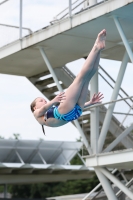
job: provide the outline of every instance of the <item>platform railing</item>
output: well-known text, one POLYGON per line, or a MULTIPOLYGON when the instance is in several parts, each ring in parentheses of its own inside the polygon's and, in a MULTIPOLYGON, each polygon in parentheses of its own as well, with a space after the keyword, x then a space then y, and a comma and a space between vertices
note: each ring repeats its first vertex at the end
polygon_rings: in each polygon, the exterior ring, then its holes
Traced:
POLYGON ((68 0, 68 7, 66 8, 55 16, 52 21, 49 22, 52 24, 56 23, 60 20, 66 17, 70 17, 70 18, 75 14, 82 11, 90 8, 97 5, 105 2, 109 0, 100 0, 102 1, 94 0, 77 0, 73 2, 71 1, 73 0, 68 0))
MULTIPOLYGON (((75 0, 73 3, 73 0, 67 0, 68 2, 68 7, 66 8, 54 17, 52 21, 48 22, 51 24, 57 23, 58 21, 63 19, 67 17, 72 18, 72 16, 92 7, 105 2, 109 0, 75 0)), ((21 40, 25 35, 29 35, 33 33, 31 29, 27 27, 23 27, 23 0, 19 0, 19 24, 18 26, 14 26, 11 24, 6 24, 4 23, 0 24, 0 27, 3 26, 10 28, 20 29, 19 30, 18 36, 15 34, 13 37, 17 38, 12 40, 15 41, 17 39, 21 40), (25 33, 24 30, 29 31, 25 33)), ((0 47, 1 47, 7 44, 12 42, 11 38, 10 41, 11 42, 4 42, 3 44, 3 40, 1 45, 0 43, 0 47)), ((0 2, 0 6, 1 6, 5 3, 6 3, 11 0, 4 0, 0 2)))
MULTIPOLYGON (((13 28, 17 28, 18 30, 19 26, 10 25, 8 24, 4 24, 0 23, 0 26, 10 27, 13 28)), ((29 33, 30 34, 34 33, 33 32, 30 28, 22 27, 22 29, 27 30, 29 33)))
MULTIPOLYGON (((10 42, 14 41, 18 39, 21 40, 25 35, 29 35, 33 33, 33 32, 30 28, 24 27, 23 26, 23 11, 22 13, 23 9, 23 0, 19 0, 19 25, 17 26, 15 26, 11 24, 0 23, 0 27, 5 27, 7 31, 8 27, 9 28, 11 33, 13 30, 14 35, 13 33, 12 36, 11 35, 9 40, 11 41, 7 42, 2 40, 0 44, 0 48, 1 47, 7 44, 8 43, 12 43, 10 42), (19 30, 17 34, 15 31, 17 29, 19 30)), ((4 5, 3 4, 8 2, 9 1, 11 0, 5 0, 1 2, 0 1, 0 6, 4 5)))
MULTIPOLYGON (((120 125, 121 127, 124 123, 127 128, 128 127, 128 125, 129 127, 132 122, 127 124, 127 123, 125 124, 125 121, 130 118, 127 117, 131 116, 129 117, 133 116, 133 112, 132 114, 133 108, 133 99, 129 97, 129 96, 126 91, 122 88, 121 87, 118 95, 120 97, 120 101, 118 98, 116 102, 116 103, 121 101, 122 99, 122 103, 121 103, 125 109, 125 111, 124 112, 118 111, 119 109, 117 106, 119 104, 116 104, 115 110, 114 108, 113 114, 117 115, 121 115, 121 121, 120 125), (124 115, 125 115, 123 119, 122 116, 124 115)), ((116 82, 104 69, 100 66, 99 65, 99 69, 98 73, 99 75, 105 82, 106 83, 110 86, 110 88, 114 89, 114 84, 115 86, 116 82)))
MULTIPOLYGON (((22 28, 23 30, 22 23, 22 14, 23 4, 23 0, 18 0, 20 1, 19 6, 19 28, 18 26, 19 30, 19 39, 23 38, 22 37, 22 28)), ((9 1, 10 0, 5 0, 1 2, 0 5, 1 5, 9 1)), ((12 27, 14 26, 9 25, 7 26, 10 27, 8 26, 12 27)), ((5 25, 5 24, 4 23, 4 25, 5 25)))
MULTIPOLYGON (((101 65, 99 65, 99 69, 100 69, 98 73, 102 78, 102 80, 103 78, 105 82, 113 89, 114 89, 114 88, 111 83, 106 79, 108 78, 104 78, 106 77, 99 72, 101 71, 107 76, 110 81, 111 81, 115 84, 116 83, 114 79, 105 71, 101 65)), ((122 87, 121 89, 120 87, 120 91, 127 97, 129 96, 122 87)), ((130 103, 132 103, 133 103, 133 100, 131 99, 129 100, 132 102, 129 103, 129 102, 125 100, 124 100, 126 104, 130 107, 131 105, 130 103)), ((124 98, 120 93, 119 94, 120 98, 124 98)))
MULTIPOLYGON (((56 15, 50 23, 52 24, 59 21, 60 20, 64 18, 69 16, 70 18, 72 16, 72 12, 77 8, 82 5, 85 5, 85 4, 86 3, 86 6, 87 5, 90 5, 87 3, 86 2, 89 2, 88 0, 77 0, 72 3, 72 0, 68 0, 69 2, 69 6, 62 11, 56 15)), ((80 8, 82 9, 81 10, 86 7, 84 6, 80 8)))

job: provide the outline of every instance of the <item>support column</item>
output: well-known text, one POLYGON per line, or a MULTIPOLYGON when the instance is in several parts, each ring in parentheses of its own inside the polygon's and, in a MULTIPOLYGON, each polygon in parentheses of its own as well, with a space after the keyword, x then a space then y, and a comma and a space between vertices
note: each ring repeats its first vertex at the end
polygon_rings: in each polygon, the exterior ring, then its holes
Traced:
POLYGON ((131 124, 131 126, 127 128, 126 129, 126 130, 121 133, 108 147, 104 150, 104 152, 108 152, 112 150, 119 142, 123 140, 123 138, 127 136, 133 129, 133 124, 131 124))
MULTIPOLYGON (((62 92, 63 92, 63 90, 60 84, 59 83, 59 82, 55 73, 46 55, 43 48, 41 47, 39 47, 39 49, 44 60, 49 70, 52 75, 55 82, 59 91, 62 92)), ((83 141, 87 149, 90 154, 92 153, 90 146, 84 134, 82 129, 81 128, 80 124, 79 124, 78 120, 74 120, 74 122, 80 134, 83 139, 83 141)))
POLYGON ((69 0, 69 16, 71 19, 72 13, 72 0, 69 0))
POLYGON ((108 199, 109 200, 118 200, 115 194, 114 193, 114 192, 111 185, 109 181, 101 172, 98 168, 94 168, 97 175, 102 185, 108 199))
POLYGON ((78 121, 79 120, 74 120, 75 125, 77 128, 83 140, 83 142, 87 150, 90 155, 92 154, 92 150, 90 146, 88 141, 87 140, 83 131, 78 121))
POLYGON ((133 199, 133 193, 124 185, 113 175, 108 171, 107 170, 103 168, 99 168, 100 172, 101 172, 109 179, 121 190, 130 198, 133 199))
POLYGON ((84 1, 84 8, 83 6, 84 9, 88 7, 86 6, 89 6, 89 0, 85 0, 87 1, 84 1))
POLYGON ((127 52, 128 52, 129 57, 132 63, 133 63, 133 53, 131 48, 126 37, 120 24, 118 20, 117 16, 113 16, 113 18, 119 33, 124 44, 127 52))
POLYGON ((60 84, 59 83, 59 82, 53 69, 45 53, 43 48, 41 47, 39 47, 39 49, 44 60, 49 70, 52 75, 55 82, 59 91, 62 92, 63 92, 63 90, 60 84))
POLYGON ((5 184, 4 187, 4 198, 7 198, 7 184, 5 184))
MULTIPOLYGON (((98 151, 101 152, 103 147, 104 143, 109 127, 113 112, 115 105, 115 103, 111 104, 110 104, 107 111, 104 121, 101 132, 98 143, 98 151)), ((121 85, 124 75, 126 68, 129 58, 127 52, 125 52, 122 62, 118 75, 117 79, 113 92, 112 96, 110 101, 116 100, 119 93, 119 88, 120 90, 121 85)))
MULTIPOLYGON (((97 154, 98 152, 98 145, 97 141, 98 143, 99 131, 99 107, 97 107, 92 109, 91 110, 91 115, 90 113, 91 119, 91 139, 90 137, 91 143, 91 147, 93 154, 97 154)), ((90 95, 91 97, 95 94, 93 93, 98 93, 98 70, 93 77, 90 82, 91 89, 90 90, 90 95)))
POLYGON ((97 0, 89 0, 89 6, 93 6, 93 5, 97 4, 97 0))
POLYGON ((92 193, 93 195, 93 191, 94 192, 98 189, 99 189, 100 186, 101 188, 101 183, 99 183, 96 187, 85 196, 82 200, 86 200, 92 193))
POLYGON ((20 10, 19 23, 20 23, 19 28, 19 39, 23 38, 22 37, 22 1, 24 0, 20 0, 20 10))

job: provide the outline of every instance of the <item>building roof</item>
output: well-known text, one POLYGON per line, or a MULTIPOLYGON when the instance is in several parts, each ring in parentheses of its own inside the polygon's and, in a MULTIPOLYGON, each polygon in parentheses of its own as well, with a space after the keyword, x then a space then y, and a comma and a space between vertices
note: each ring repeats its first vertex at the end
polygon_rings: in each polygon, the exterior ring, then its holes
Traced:
POLYGON ((63 165, 67 164, 80 149, 82 147, 82 143, 80 142, 70 142, 58 141, 30 140, 0 140, 0 162, 3 163, 7 163, 34 164, 54 164, 63 165))
POLYGON ((0 184, 9 183, 30 183, 62 181, 76 179, 85 179, 93 175, 94 175, 94 171, 89 168, 82 165, 70 165, 70 160, 75 156, 82 146, 82 142, 75 142, 53 141, 48 141, 40 140, 42 141, 30 140, 5 140, 1 139, 0 142, 0 184))

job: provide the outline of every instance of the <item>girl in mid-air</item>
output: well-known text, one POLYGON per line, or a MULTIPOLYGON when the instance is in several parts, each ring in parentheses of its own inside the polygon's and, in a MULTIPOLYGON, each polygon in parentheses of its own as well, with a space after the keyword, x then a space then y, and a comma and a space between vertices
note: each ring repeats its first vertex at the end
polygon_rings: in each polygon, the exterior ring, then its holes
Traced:
POLYGON ((61 93, 58 95, 52 100, 48 102, 43 98, 41 97, 36 98, 31 104, 31 111, 33 112, 34 116, 38 122, 42 125, 45 125, 51 127, 58 127, 63 125, 71 121, 76 119, 81 115, 84 108, 90 105, 101 102, 101 100, 103 97, 102 93, 94 94, 90 101, 85 103, 87 97, 88 87, 90 80, 93 76, 97 70, 98 68, 100 57, 100 52, 105 48, 106 30, 102 30, 98 35, 94 45, 83 66, 80 72, 75 79, 72 84, 68 87, 66 91, 61 93), (56 105, 59 104, 58 106, 56 105))

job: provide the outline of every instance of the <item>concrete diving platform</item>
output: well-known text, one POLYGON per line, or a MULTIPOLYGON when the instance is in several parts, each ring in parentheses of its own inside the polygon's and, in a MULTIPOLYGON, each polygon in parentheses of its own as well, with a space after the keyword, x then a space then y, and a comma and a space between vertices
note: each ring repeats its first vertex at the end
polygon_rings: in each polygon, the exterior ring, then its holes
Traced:
POLYGON ((109 0, 94 6, 81 11, 74 15, 70 18, 66 18, 61 20, 54 24, 44 28, 25 37, 20 40, 15 41, 1 48, 0 49, 0 73, 7 74, 18 75, 22 76, 31 77, 44 72, 47 71, 47 67, 42 57, 38 47, 42 47, 44 50, 53 68, 60 67, 64 66, 67 63, 87 56, 91 49, 94 43, 98 33, 104 28, 107 30, 107 38, 106 47, 100 56, 103 58, 117 60, 121 61, 122 60, 125 49, 121 42, 122 41, 114 21, 110 16, 115 16, 114 15, 118 17, 128 41, 131 42, 133 39, 133 28, 132 23, 133 17, 132 13, 133 7, 133 1, 129 0, 123 0, 119 1, 113 0, 109 0))

